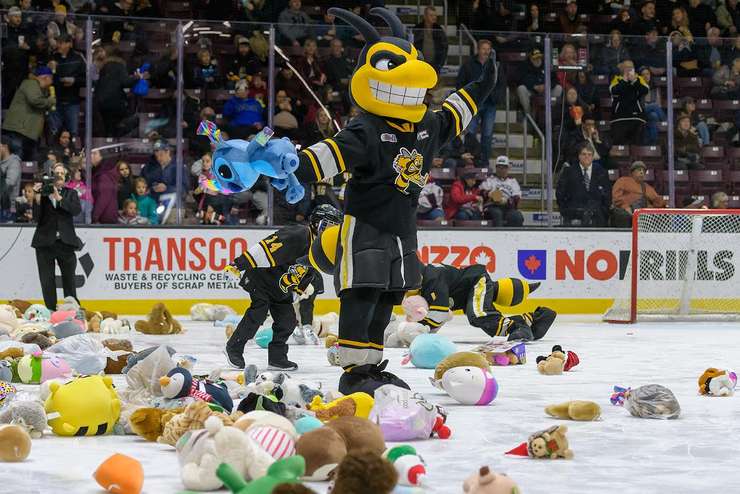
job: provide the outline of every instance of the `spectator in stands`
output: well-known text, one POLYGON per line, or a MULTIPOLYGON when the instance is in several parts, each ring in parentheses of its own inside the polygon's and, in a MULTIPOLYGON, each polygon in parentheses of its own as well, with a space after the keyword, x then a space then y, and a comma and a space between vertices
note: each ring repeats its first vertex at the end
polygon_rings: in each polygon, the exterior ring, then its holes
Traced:
POLYGON ((116 167, 119 179, 117 190, 117 201, 118 209, 122 209, 124 201, 130 198, 134 192, 135 185, 134 182, 134 176, 132 175, 130 165, 125 161, 122 160, 117 162, 116 167))
POLYGON ((204 217, 209 205, 215 205, 218 203, 220 208, 225 199, 228 201, 225 196, 221 196, 218 192, 209 188, 205 185, 207 181, 215 179, 212 170, 212 154, 208 152, 203 154, 199 160, 194 161, 191 167, 191 173, 197 180, 194 192, 194 198, 196 202, 197 217, 202 218, 204 217))
MULTIPOLYGON (((154 145, 154 159, 149 161, 142 170, 141 176, 145 178, 150 187, 152 198, 158 201, 161 194, 175 193, 177 188, 177 168, 178 164, 174 162, 170 145, 164 140, 159 140, 154 145)), ((187 174, 182 172, 182 190, 187 191, 187 174)))
POLYGON ((610 32, 609 42, 599 50, 594 50, 592 58, 593 73, 607 75, 611 77, 619 73, 618 65, 624 61, 631 58, 629 51, 624 45, 621 33, 617 29, 610 32))
POLYGON ((562 46, 557 63, 560 66, 570 68, 570 70, 558 70, 556 73, 556 77, 559 84, 565 89, 571 86, 575 83, 577 72, 572 69, 580 66, 575 46, 571 43, 566 43, 562 46))
POLYGON ((439 73, 441 69, 444 65, 447 57, 448 45, 447 35, 444 29, 437 22, 437 15, 435 7, 430 5, 424 9, 423 20, 413 28, 414 40, 414 45, 418 51, 422 53, 425 60, 439 73))
POLYGON ((22 12, 19 7, 13 6, 8 11, 5 17, 6 21, 4 28, 6 31, 3 41, 3 48, 4 50, 10 47, 18 47, 26 50, 31 49, 29 45, 31 36, 28 26, 23 24, 22 17, 22 12))
POLYGON ((600 116, 599 102, 600 98, 597 88, 592 79, 591 73, 587 70, 577 72, 574 87, 576 89, 581 100, 584 104, 584 110, 588 113, 598 116, 600 116))
POLYGON ((284 90, 293 100, 296 104, 296 106, 301 106, 306 92, 304 87, 300 80, 296 77, 294 73, 288 65, 284 63, 275 78, 275 87, 276 91, 284 90))
POLYGON ((689 28, 693 35, 699 37, 703 37, 707 35, 710 28, 718 23, 712 8, 701 0, 688 0, 688 9, 686 10, 689 20, 689 28))
POLYGON ((288 8, 282 11, 278 18, 278 28, 280 33, 286 42, 291 44, 298 48, 304 40, 310 36, 310 28, 311 20, 307 13, 301 10, 301 0, 290 0, 288 8))
POLYGON ((713 27, 708 30, 706 40, 702 40, 693 47, 699 62, 699 66, 702 70, 702 74, 707 77, 712 77, 713 73, 722 66, 722 59, 724 50, 722 46, 723 41, 720 37, 720 31, 718 27, 713 27))
POLYGON ((541 12, 538 4, 533 2, 529 6, 526 12, 525 24, 527 32, 531 32, 538 33, 546 32, 545 27, 545 20, 544 16, 541 12))
POLYGON ((57 133, 56 143, 50 148, 61 161, 65 164, 69 164, 70 160, 76 153, 72 140, 71 133, 66 129, 62 129, 57 133))
POLYGON ((655 1, 651 0, 646 0, 640 7, 640 14, 635 20, 632 26, 632 34, 639 35, 643 35, 654 29, 660 32, 661 24, 660 19, 656 18, 656 14, 655 1))
POLYGON ((129 76, 124 60, 116 56, 110 56, 106 55, 101 59, 102 65, 94 94, 94 107, 101 115, 104 128, 104 137, 119 137, 127 131, 127 117, 130 117, 128 106, 128 97, 124 89, 132 87, 142 76, 137 72, 129 76))
POLYGON ((699 114, 696 110, 696 104, 694 98, 690 97, 682 98, 682 103, 681 107, 683 112, 689 116, 692 125, 696 130, 699 136, 701 144, 705 146, 711 144, 711 134, 707 123, 703 115, 699 114))
POLYGON ((109 21, 103 24, 104 28, 104 32, 103 39, 108 42, 118 43, 123 40, 127 41, 134 39, 136 27, 133 21, 129 19, 135 15, 133 0, 120 0, 110 5, 108 15, 115 17, 109 21))
POLYGON ((561 125, 566 134, 575 130, 577 126, 581 125, 583 116, 586 112, 585 105, 579 96, 577 90, 573 87, 566 89, 564 101, 559 99, 555 104, 555 123, 561 125), (562 120, 560 117, 562 114, 562 120))
POLYGON ((729 209, 729 198, 728 194, 722 191, 719 191, 712 194, 711 199, 711 205, 710 209, 729 209))
POLYGON ((293 104, 291 98, 287 94, 285 90, 279 90, 276 94, 276 113, 273 119, 273 124, 275 127, 276 132, 282 136, 294 136, 296 128, 298 130, 299 122, 297 116, 293 112, 293 104))
POLYGON ((236 84, 235 93, 224 105, 223 112, 224 119, 228 122, 228 131, 231 138, 236 138, 243 139, 260 131, 265 125, 264 116, 264 106, 262 102, 256 99, 248 97, 247 80, 241 80, 236 84))
POLYGON ((622 74, 614 77, 610 85, 610 91, 612 98, 612 114, 610 128, 613 143, 623 145, 638 144, 642 133, 642 129, 645 123, 645 117, 641 100, 650 91, 647 83, 637 74, 633 63, 629 60, 621 63, 622 74))
POLYGON ((580 149, 578 163, 565 167, 562 171, 558 181, 556 193, 557 203, 565 225, 603 227, 607 225, 611 200, 611 185, 606 171, 601 167, 592 163, 594 155, 589 145, 585 144, 580 149))
POLYGON ((441 222, 445 216, 443 208, 443 197, 444 193, 442 188, 430 178, 422 189, 418 200, 417 215, 417 219, 422 220, 441 222))
POLYGON ((267 94, 268 89, 266 81, 265 81, 261 72, 258 72, 252 76, 252 78, 249 84, 248 98, 253 98, 260 101, 266 105, 268 99, 267 94))
POLYGON ((730 46, 725 46, 722 52, 722 65, 726 65, 730 66, 735 58, 740 58, 740 33, 735 35, 731 43, 726 43, 730 46))
POLYGON ((74 42, 80 42, 83 38, 83 31, 79 28, 67 18, 67 8, 62 4, 57 4, 54 10, 55 14, 54 19, 48 23, 46 30, 49 45, 52 49, 56 49, 59 37, 66 34, 70 36, 74 42))
POLYGON ((617 17, 608 25, 607 31, 617 30, 621 33, 626 34, 632 32, 632 24, 633 20, 631 16, 629 8, 623 8, 617 13, 617 17))
POLYGON ((104 161, 99 150, 94 149, 90 154, 92 169, 92 192, 93 198, 92 223, 109 224, 113 224, 117 223, 118 212, 117 197, 117 189, 118 177, 115 165, 116 161, 109 159, 104 161))
POLYGON ((522 214, 518 209, 518 205, 521 199, 521 190, 516 178, 509 176, 510 162, 508 156, 502 155, 496 158, 495 165, 495 172, 483 181, 479 187, 484 200, 483 207, 484 217, 492 221, 494 227, 506 226, 511 227, 521 227, 524 220, 522 214))
POLYGON ((158 224, 159 222, 157 211, 157 203, 150 195, 146 179, 142 177, 137 177, 134 182, 134 194, 130 197, 136 201, 137 209, 140 216, 147 218, 150 224, 158 224))
MULTIPOLYGON (((93 202, 93 197, 84 179, 82 169, 78 166, 69 168, 69 176, 72 178, 66 183, 65 187, 76 191, 80 200, 81 212, 74 217, 74 223, 79 224, 85 223, 87 218, 91 217, 93 202)), ((64 166, 61 162, 59 165, 64 166)))
MULTIPOLYGON (((522 82, 517 88, 517 95, 525 114, 531 114, 531 98, 533 94, 540 96, 544 95, 545 69, 543 61, 543 54, 539 49, 535 48, 529 53, 528 62, 523 71, 522 82)), ((555 83, 551 91, 552 97, 559 98, 562 94, 562 87, 555 83)))
POLYGON ((315 39, 311 38, 307 38, 303 44, 303 55, 296 60, 295 67, 298 72, 309 84, 314 91, 316 91, 325 85, 327 78, 319 62, 317 53, 318 47, 315 39))
POLYGON ((196 65, 193 70, 192 77, 193 86, 203 89, 221 89, 222 84, 220 71, 216 60, 212 58, 211 50, 203 48, 198 51, 197 56, 198 60, 196 65))
MULTIPOLYGON (((496 116, 497 103, 506 87, 506 79, 503 64, 499 64, 499 76, 496 86, 486 101, 478 105, 478 113, 471 121, 466 130, 470 135, 475 136, 478 129, 480 129, 481 137, 481 165, 487 168, 491 149, 496 116)), ((492 52, 492 45, 489 40, 481 39, 478 44, 476 57, 472 57, 461 67, 457 76, 456 85, 458 89, 479 78, 484 64, 490 59, 492 52)))
POLYGON ((661 104, 661 95, 660 88, 656 87, 651 84, 652 78, 652 74, 649 68, 645 67, 640 69, 640 74, 648 86, 649 91, 645 96, 643 101, 645 108, 645 118, 646 122, 644 134, 644 141, 646 145, 656 145, 658 137, 658 126, 659 122, 666 121, 666 116, 661 104))
POLYGON ((335 16, 324 11, 323 18, 320 24, 314 26, 314 32, 318 45, 322 47, 328 47, 333 39, 338 39, 336 22, 335 16))
POLYGON ((607 169, 611 168, 611 163, 609 159, 609 153, 611 146, 607 136, 601 136, 599 132, 593 115, 586 114, 582 119, 568 135, 566 142, 564 155, 567 161, 572 164, 577 162, 579 158, 579 151, 585 145, 589 147, 593 154, 592 162, 602 167, 607 169))
POLYGON ((632 215, 635 210, 641 208, 662 208, 667 206, 664 200, 653 187, 645 182, 647 167, 643 161, 634 161, 630 168, 630 175, 621 177, 612 186, 612 202, 611 227, 628 228, 632 226, 632 215))
POLYGON ((15 223, 33 223, 38 221, 39 206, 40 202, 40 195, 35 192, 33 183, 26 183, 23 188, 23 195, 16 199, 16 210, 15 223))
POLYGON ((227 74, 227 78, 229 82, 229 87, 233 87, 238 80, 245 79, 258 73, 261 65, 257 56, 252 53, 249 41, 245 36, 236 36, 237 52, 233 57, 228 64, 227 74))
POLYGON ((12 7, 6 16, 7 23, 3 26, 4 30, 2 41, 2 60, 3 64, 2 77, 2 108, 8 108, 16 90, 27 76, 29 64, 29 57, 33 40, 30 30, 22 24, 21 10, 16 7, 12 7))
POLYGON ((20 189, 21 175, 22 171, 20 158, 10 149, 10 141, 7 137, 3 136, 0 145, 0 222, 9 222, 14 218, 15 202, 20 193, 20 189))
POLYGON ((118 224, 129 225, 143 225, 149 223, 148 219, 139 214, 136 200, 132 199, 125 199, 121 212, 118 217, 118 224))
POLYGON ((738 20, 740 20, 740 8, 738 8, 738 0, 726 0, 717 6, 715 13, 717 21, 716 25, 722 30, 721 34, 724 36, 734 36, 738 31, 738 20))
POLYGON ((3 121, 3 129, 10 139, 12 147, 16 152, 20 151, 20 156, 23 160, 34 161, 37 151, 37 144, 44 127, 44 119, 46 111, 53 109, 56 103, 56 98, 48 93, 53 81, 52 71, 46 65, 36 69, 35 77, 24 80, 15 93, 8 111, 3 121))
POLYGON ((315 113, 314 121, 309 124, 302 133, 301 140, 301 144, 304 146, 308 146, 327 138, 332 137, 337 131, 326 112, 319 108, 315 113))
POLYGON ((713 99, 728 99, 732 100, 740 98, 740 56, 732 61, 731 66, 723 65, 715 72, 712 79, 713 85, 710 93, 713 99))
POLYGON ((54 73, 54 85, 56 97, 56 111, 50 114, 50 129, 53 134, 57 134, 62 128, 66 129, 74 136, 78 135, 80 107, 80 89, 85 86, 86 76, 86 63, 80 54, 72 49, 73 41, 69 34, 63 34, 58 37, 57 50, 48 65, 54 73))
POLYGON ((578 14, 578 6, 576 0, 567 0, 564 12, 560 14, 559 19, 561 32, 567 34, 572 34, 576 32, 581 23, 580 17, 578 14))
POLYGON ((449 201, 445 208, 445 213, 446 219, 469 220, 478 220, 482 219, 482 208, 483 198, 480 194, 477 185, 478 181, 477 177, 478 171, 474 168, 470 168, 463 171, 462 175, 451 186, 449 201))
POLYGON ((673 64, 677 77, 697 77, 701 75, 698 57, 694 49, 694 40, 690 33, 685 35, 678 31, 674 31, 670 34, 670 38, 673 45, 673 64))
POLYGON ((683 113, 678 116, 677 127, 674 132, 674 151, 675 155, 674 166, 676 170, 694 170, 704 168, 700 160, 701 142, 696 128, 692 127, 689 115, 683 113))
POLYGON ((665 43, 658 39, 658 32, 657 28, 651 28, 645 35, 644 41, 640 43, 635 51, 635 61, 639 66, 643 66, 648 68, 653 76, 662 76, 666 74, 666 60, 665 43))
POLYGON ((323 64, 325 68, 327 78, 327 82, 333 89, 344 93, 348 93, 348 84, 357 62, 346 56, 344 52, 344 47, 341 39, 335 39, 331 41, 329 54, 323 64))

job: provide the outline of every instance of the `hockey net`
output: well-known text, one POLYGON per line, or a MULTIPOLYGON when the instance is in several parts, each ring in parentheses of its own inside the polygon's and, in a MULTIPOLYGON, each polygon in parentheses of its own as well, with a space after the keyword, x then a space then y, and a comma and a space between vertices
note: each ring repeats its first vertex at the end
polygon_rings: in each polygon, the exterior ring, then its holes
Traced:
POLYGON ((740 255, 740 210, 640 209, 633 214, 633 222, 631 252, 621 291, 611 307, 603 316, 604 321, 630 323, 646 320, 740 320, 740 275, 737 268, 740 255))

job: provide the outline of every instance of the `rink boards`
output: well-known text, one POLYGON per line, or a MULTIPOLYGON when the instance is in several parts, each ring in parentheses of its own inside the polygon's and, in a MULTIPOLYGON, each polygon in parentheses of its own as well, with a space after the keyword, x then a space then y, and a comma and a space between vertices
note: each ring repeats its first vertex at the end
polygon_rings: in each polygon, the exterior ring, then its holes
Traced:
MULTIPOLYGON (((77 231, 86 246, 78 253, 77 284, 79 297, 90 307, 128 313, 147 313, 154 300, 163 301, 176 313, 185 314, 194 302, 225 303, 241 311, 248 302, 246 294, 221 271, 227 263, 251 244, 265 237, 270 230, 263 228, 78 227, 77 231)), ((476 263, 485 265, 494 278, 510 276, 542 282, 542 286, 521 309, 546 304, 563 313, 602 313, 622 288, 629 261, 630 231, 615 231, 546 229, 528 230, 434 230, 419 231, 419 257, 425 262, 450 264, 461 267, 476 263)), ((39 299, 40 290, 34 252, 30 245, 34 230, 33 226, 3 225, 0 229, 0 269, 6 280, 0 293, 0 299, 39 299)), ((331 279, 325 278, 327 290, 316 305, 319 312, 337 310, 338 304, 331 279)))

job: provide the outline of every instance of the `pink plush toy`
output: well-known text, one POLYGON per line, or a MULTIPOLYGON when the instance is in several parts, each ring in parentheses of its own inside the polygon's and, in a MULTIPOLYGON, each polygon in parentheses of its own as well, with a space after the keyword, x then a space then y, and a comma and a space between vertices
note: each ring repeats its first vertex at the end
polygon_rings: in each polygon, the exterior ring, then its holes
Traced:
POLYGON ((520 490, 517 485, 512 479, 505 475, 496 474, 490 471, 489 467, 484 466, 477 472, 464 481, 463 488, 464 493, 469 494, 519 494, 520 490))
POLYGON ((71 321, 76 323, 85 331, 87 330, 85 317, 76 310, 59 310, 61 311, 56 311, 51 314, 50 322, 54 325, 64 322, 71 321))
POLYGON ((427 301, 421 295, 414 295, 404 298, 402 306, 406 315, 406 322, 418 322, 422 320, 427 316, 429 309, 427 301))

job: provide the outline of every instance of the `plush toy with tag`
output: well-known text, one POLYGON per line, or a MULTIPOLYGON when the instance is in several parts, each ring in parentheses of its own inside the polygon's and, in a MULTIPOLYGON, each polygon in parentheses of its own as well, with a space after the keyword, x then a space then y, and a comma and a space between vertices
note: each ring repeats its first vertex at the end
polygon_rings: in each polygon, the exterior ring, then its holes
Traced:
POLYGON ((712 368, 707 368, 702 374, 698 380, 700 394, 712 396, 733 396, 737 381, 737 376, 734 371, 712 368))

